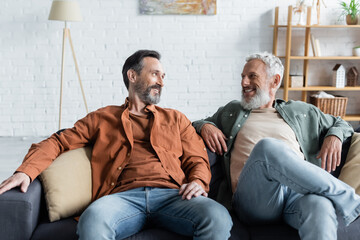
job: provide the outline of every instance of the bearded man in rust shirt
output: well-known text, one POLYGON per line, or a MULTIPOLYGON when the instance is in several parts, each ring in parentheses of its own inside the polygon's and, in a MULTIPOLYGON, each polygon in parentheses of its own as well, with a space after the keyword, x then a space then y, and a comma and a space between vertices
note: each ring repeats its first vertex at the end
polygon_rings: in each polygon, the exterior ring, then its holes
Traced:
POLYGON ((91 113, 76 123, 73 128, 67 129, 37 144, 32 145, 21 166, 17 169, 15 174, 0 184, 0 194, 12 188, 19 186, 24 193, 31 181, 50 165, 55 158, 65 151, 89 145, 93 146, 91 163, 92 171, 92 203, 80 217, 77 232, 80 239, 123 239, 140 231, 148 221, 159 227, 198 239, 224 240, 229 238, 232 221, 226 209, 221 205, 207 197, 211 175, 206 149, 202 140, 196 133, 189 120, 181 113, 175 110, 161 108, 155 105, 159 102, 165 74, 160 61, 160 55, 157 51, 139 50, 127 59, 122 70, 124 82, 130 94, 122 106, 108 106, 91 113))

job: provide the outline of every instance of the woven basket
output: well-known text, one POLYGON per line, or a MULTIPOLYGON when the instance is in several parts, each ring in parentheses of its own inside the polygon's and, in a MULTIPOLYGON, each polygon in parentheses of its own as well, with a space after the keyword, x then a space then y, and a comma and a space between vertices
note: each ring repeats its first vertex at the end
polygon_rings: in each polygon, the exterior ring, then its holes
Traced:
POLYGON ((323 113, 330 114, 334 116, 339 116, 343 118, 345 116, 348 98, 344 97, 338 96, 334 98, 320 98, 310 96, 310 103, 314 105, 320 109, 323 113))

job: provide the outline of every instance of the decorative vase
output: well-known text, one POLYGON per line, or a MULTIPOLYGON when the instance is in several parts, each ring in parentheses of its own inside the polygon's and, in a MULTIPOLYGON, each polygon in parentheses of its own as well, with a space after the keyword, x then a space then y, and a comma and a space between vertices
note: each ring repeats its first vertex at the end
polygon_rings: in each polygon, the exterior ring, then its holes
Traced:
POLYGON ((354 20, 351 16, 352 15, 347 15, 346 17, 346 21, 347 25, 356 25, 358 22, 358 16, 356 16, 354 20))

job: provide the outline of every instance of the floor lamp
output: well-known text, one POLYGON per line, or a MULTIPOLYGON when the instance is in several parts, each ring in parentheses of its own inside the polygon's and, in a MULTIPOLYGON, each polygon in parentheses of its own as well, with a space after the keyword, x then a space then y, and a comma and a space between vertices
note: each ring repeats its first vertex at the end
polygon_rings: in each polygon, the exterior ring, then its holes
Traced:
POLYGON ((79 82, 81 89, 86 111, 88 114, 88 109, 83 87, 75 54, 71 38, 70 30, 67 26, 67 21, 82 21, 82 18, 80 10, 79 5, 76 1, 60 1, 54 0, 52 4, 49 16, 49 20, 56 20, 65 22, 65 26, 63 30, 62 52, 61 73, 60 95, 59 116, 59 129, 61 129, 62 102, 63 90, 64 66, 65 41, 68 37, 72 53, 79 82))

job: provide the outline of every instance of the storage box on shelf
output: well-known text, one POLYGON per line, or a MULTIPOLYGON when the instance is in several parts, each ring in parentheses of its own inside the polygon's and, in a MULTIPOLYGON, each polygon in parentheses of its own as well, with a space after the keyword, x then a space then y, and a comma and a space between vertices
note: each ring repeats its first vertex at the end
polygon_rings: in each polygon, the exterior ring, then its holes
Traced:
MULTIPOLYGON (((360 25, 311 25, 311 7, 307 7, 307 16, 306 25, 292 25, 292 19, 293 7, 289 5, 288 12, 287 25, 278 25, 279 13, 279 7, 275 7, 275 21, 273 26, 273 54, 285 60, 284 63, 285 71, 284 69, 283 99, 288 101, 289 91, 298 91, 302 92, 302 101, 307 101, 308 96, 308 92, 313 91, 360 91, 360 86, 346 86, 341 88, 337 88, 333 86, 308 86, 309 61, 318 60, 336 60, 341 61, 356 60, 360 60, 360 56, 309 56, 311 32, 312 29, 321 28, 329 29, 329 34, 331 34, 331 29, 345 28, 348 29, 360 30, 360 25), (304 56, 291 56, 292 44, 292 32, 293 28, 305 29, 304 50, 304 56), (304 77, 304 82, 302 87, 296 87, 290 86, 290 66, 293 60, 303 60, 303 70, 302 74, 304 77), (277 52, 278 38, 278 34, 279 28, 286 28, 286 41, 285 56, 278 56, 277 52)), ((342 118, 347 121, 360 121, 360 113, 351 115, 347 114, 342 115, 342 118)), ((329 84, 331 84, 331 79, 329 79, 329 84)))
POLYGON ((346 113, 346 110, 348 98, 346 97, 325 98, 322 98, 310 96, 310 103, 318 107, 322 112, 336 116, 344 117, 346 113))
POLYGON ((303 87, 304 82, 303 78, 304 79, 302 75, 298 76, 300 75, 292 75, 290 76, 289 87, 303 87))

